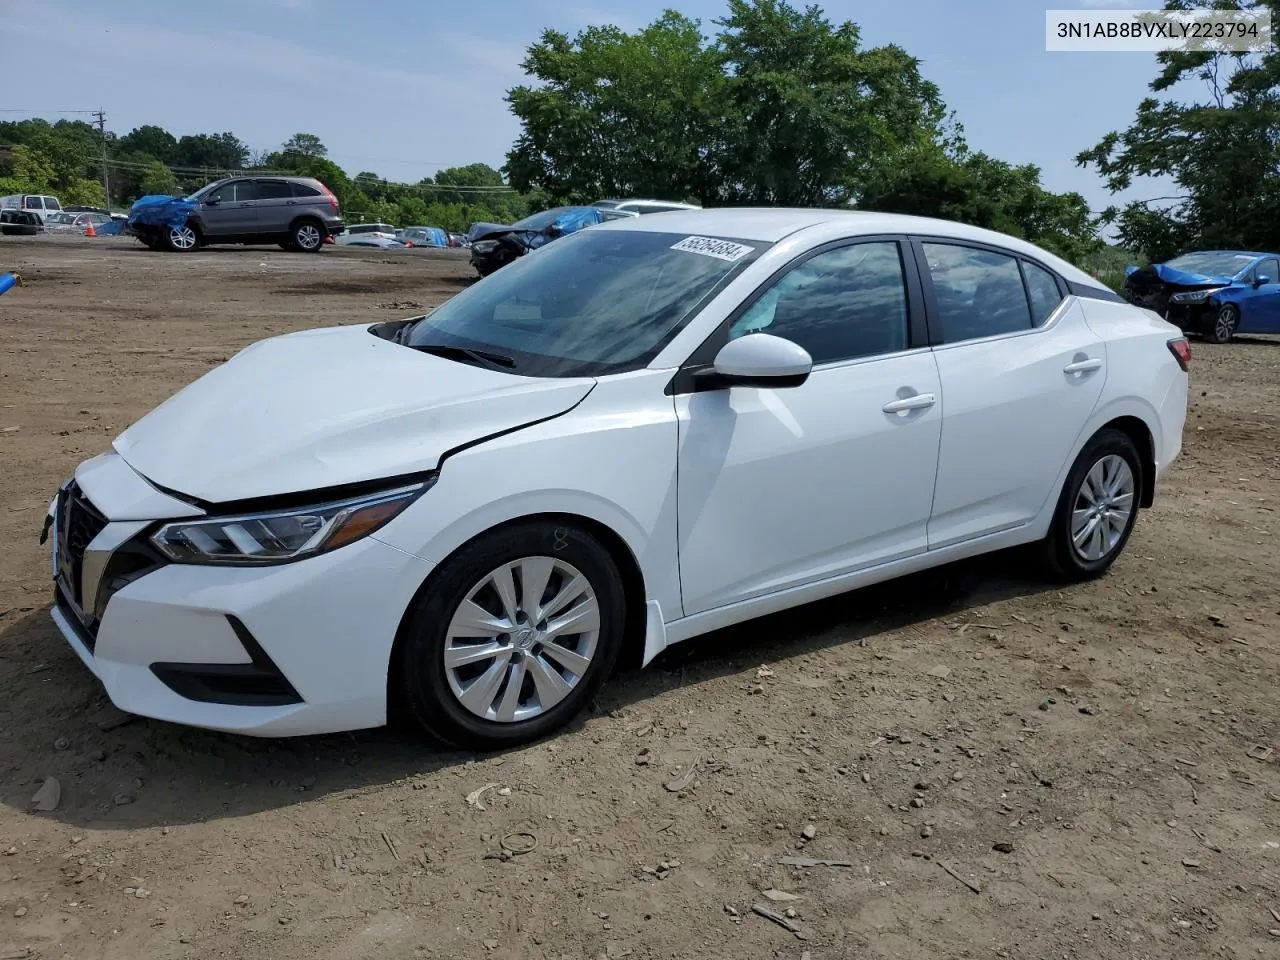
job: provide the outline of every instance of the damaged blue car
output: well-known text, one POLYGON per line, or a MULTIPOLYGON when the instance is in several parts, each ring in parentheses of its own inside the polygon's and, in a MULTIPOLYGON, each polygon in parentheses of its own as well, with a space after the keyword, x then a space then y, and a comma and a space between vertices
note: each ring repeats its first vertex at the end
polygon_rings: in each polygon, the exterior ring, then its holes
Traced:
POLYGON ((1143 268, 1127 268, 1123 294, 1130 302, 1153 310, 1186 332, 1200 335, 1211 343, 1227 343, 1237 334, 1280 334, 1280 254, 1243 251, 1197 251, 1183 254, 1168 261, 1143 268))

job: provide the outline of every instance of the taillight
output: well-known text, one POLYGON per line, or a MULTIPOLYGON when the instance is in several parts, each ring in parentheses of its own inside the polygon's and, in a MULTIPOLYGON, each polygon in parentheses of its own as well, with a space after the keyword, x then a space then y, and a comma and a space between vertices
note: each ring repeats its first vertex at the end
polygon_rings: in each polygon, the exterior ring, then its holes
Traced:
POLYGON ((1167 345, 1170 351, 1174 356, 1180 367, 1184 372, 1188 371, 1189 365, 1191 358, 1191 352, 1189 342, 1186 337, 1180 337, 1168 341, 1167 345))
POLYGON ((326 185, 321 182, 317 181, 328 198, 331 207, 336 211, 338 210, 339 206, 338 200, 331 190, 326 185))

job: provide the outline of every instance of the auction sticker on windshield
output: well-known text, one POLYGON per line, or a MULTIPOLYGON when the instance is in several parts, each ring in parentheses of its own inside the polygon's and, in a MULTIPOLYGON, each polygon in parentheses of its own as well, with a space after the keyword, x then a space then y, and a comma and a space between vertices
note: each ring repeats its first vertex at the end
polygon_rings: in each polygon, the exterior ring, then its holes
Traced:
POLYGON ((712 257, 729 262, 736 262, 752 252, 755 248, 729 241, 712 238, 696 236, 690 236, 673 245, 671 249, 684 251, 712 257))

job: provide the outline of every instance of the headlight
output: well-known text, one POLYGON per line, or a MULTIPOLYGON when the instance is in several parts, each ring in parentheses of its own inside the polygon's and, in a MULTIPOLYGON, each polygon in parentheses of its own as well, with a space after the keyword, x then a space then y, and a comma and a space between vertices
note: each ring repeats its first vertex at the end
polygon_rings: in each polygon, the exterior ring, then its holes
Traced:
POLYGON ((1171 301, 1175 303, 1186 304, 1203 303, 1213 294, 1224 288, 1221 287, 1203 290, 1187 291, 1172 294, 1171 301))
POLYGON ((168 558, 179 563, 206 564, 257 565, 284 563, 331 551, 371 534, 402 511, 433 484, 432 480, 383 492, 312 507, 171 523, 164 526, 151 536, 152 543, 168 558))
POLYGON ((498 246, 497 241, 480 241, 473 244, 472 247, 473 251, 483 254, 490 252, 498 246))

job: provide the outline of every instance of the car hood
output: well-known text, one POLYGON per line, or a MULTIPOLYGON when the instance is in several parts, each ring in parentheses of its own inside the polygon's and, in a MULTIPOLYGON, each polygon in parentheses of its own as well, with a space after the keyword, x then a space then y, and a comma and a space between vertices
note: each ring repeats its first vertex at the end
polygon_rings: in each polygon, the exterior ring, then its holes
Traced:
POLYGON ((432 356, 375 336, 365 324, 306 331, 260 341, 195 381, 137 421, 114 441, 114 449, 132 468, 161 488, 214 504, 314 490, 428 471, 437 467, 445 454, 455 448, 568 412, 589 393, 595 379, 534 379, 432 356))
POLYGON ((1183 286, 1228 285, 1232 282, 1233 278, 1229 276, 1215 275, 1208 275, 1186 271, 1164 264, 1154 264, 1154 270, 1159 279, 1168 284, 1183 286))

